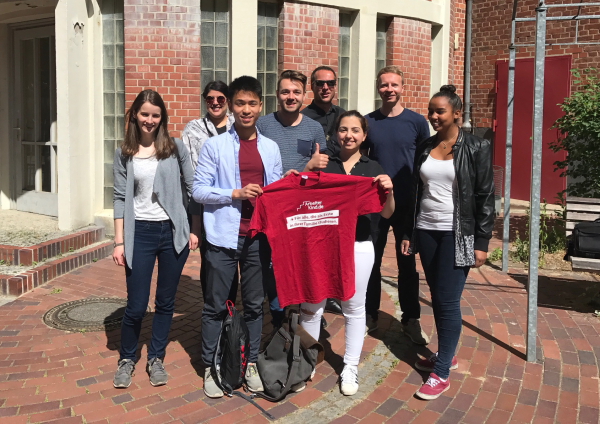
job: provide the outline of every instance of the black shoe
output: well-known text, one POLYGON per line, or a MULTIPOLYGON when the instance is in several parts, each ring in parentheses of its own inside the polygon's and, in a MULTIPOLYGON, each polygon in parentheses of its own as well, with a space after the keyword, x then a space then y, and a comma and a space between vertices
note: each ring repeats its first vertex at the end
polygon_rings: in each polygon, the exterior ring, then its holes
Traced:
POLYGON ((325 311, 341 315, 342 313, 342 308, 340 302, 336 299, 332 298, 328 298, 325 305, 325 311))
POLYGON ((322 316, 321 319, 321 329, 325 329, 328 325, 328 324, 324 316, 322 316))

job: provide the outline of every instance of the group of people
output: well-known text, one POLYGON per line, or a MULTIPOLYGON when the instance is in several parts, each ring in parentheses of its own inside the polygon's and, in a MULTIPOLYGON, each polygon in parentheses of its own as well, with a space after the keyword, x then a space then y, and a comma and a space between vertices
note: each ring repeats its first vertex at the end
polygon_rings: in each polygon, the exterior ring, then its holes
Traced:
POLYGON ((205 117, 188 122, 181 139, 169 137, 167 110, 158 92, 142 90, 126 113, 127 128, 123 145, 115 152, 114 173, 115 263, 125 267, 128 299, 122 326, 120 356, 113 386, 129 387, 134 369, 142 320, 147 306, 155 260, 159 261, 151 342, 148 348, 147 370, 152 386, 167 384, 168 376, 163 364, 179 279, 190 250, 201 247, 201 283, 204 300, 202 315, 202 359, 205 364, 204 393, 213 399, 224 395, 211 370, 228 299, 235 302, 239 285, 250 342, 245 382, 250 391, 264 390, 257 367, 263 319, 263 304, 267 296, 274 327, 282 325, 286 313, 273 268, 280 266, 272 259, 294 254, 274 251, 265 234, 256 231, 254 217, 257 200, 270 185, 286 177, 299 186, 317 174, 367 177, 381 194, 381 204, 362 208, 354 234, 354 285, 350 294, 342 299, 311 298, 300 303, 300 321, 303 328, 318 341, 321 328, 327 325, 322 316, 325 309, 345 315, 345 341, 344 368, 340 376, 340 391, 347 396, 358 392, 358 367, 365 334, 377 330, 381 293, 381 264, 391 226, 395 239, 402 332, 416 344, 427 345, 430 339, 420 326, 419 282, 415 254, 419 253, 431 294, 438 339, 438 353, 417 362, 415 368, 431 373, 416 395, 424 399, 435 399, 449 388, 449 370, 457 368, 455 354, 461 331, 460 299, 469 269, 485 263, 494 217, 494 193, 490 143, 460 129, 462 104, 454 86, 443 86, 429 102, 428 117, 435 136, 423 116, 402 106, 405 76, 397 66, 387 66, 377 73, 377 87, 383 106, 365 116, 333 105, 338 80, 332 67, 320 66, 311 73, 310 84, 315 100, 302 110, 307 88, 307 76, 289 69, 281 74, 277 86, 278 111, 262 117, 262 87, 257 79, 244 75, 227 84, 218 80, 208 84, 202 94, 208 110, 205 117))

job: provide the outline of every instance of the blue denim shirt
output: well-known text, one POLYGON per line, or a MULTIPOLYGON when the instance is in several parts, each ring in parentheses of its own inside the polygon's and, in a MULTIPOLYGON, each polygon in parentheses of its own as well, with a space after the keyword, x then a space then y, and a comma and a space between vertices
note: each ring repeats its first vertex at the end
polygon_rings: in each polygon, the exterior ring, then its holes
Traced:
MULTIPOLYGON (((216 246, 233 249, 237 249, 241 214, 242 200, 232 200, 232 193, 234 189, 242 189, 241 182, 239 161, 240 139, 233 125, 229 131, 209 139, 203 144, 195 173, 193 187, 193 197, 196 202, 204 204, 204 226, 208 242, 216 246)), ((282 175, 282 166, 280 153, 277 143, 263 136, 257 130, 258 138, 257 145, 264 167, 264 186, 270 184, 280 179, 282 175)))

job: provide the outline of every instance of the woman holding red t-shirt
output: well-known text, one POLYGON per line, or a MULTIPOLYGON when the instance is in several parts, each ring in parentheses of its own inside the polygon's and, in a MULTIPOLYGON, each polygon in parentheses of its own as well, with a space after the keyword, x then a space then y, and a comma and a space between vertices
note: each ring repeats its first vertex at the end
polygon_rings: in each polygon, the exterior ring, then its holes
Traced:
MULTIPOLYGON (((354 395, 358 389, 358 365, 362 349, 366 325, 365 303, 367 285, 374 261, 374 250, 371 234, 371 215, 366 215, 358 216, 354 253, 356 291, 351 299, 341 302, 346 327, 345 334, 346 348, 344 358, 345 365, 340 377, 340 388, 343 395, 354 395)), ((323 172, 370 177, 384 189, 388 191, 386 204, 381 212, 382 217, 389 218, 394 211, 393 185, 389 176, 385 174, 382 167, 376 162, 361 154, 360 147, 367 135, 367 121, 358 111, 349 111, 340 115, 337 125, 337 138, 342 146, 339 155, 332 157, 323 172)), ((320 333, 320 324, 326 299, 317 304, 303 303, 300 310, 300 318, 302 327, 313 337, 318 341, 320 333)))

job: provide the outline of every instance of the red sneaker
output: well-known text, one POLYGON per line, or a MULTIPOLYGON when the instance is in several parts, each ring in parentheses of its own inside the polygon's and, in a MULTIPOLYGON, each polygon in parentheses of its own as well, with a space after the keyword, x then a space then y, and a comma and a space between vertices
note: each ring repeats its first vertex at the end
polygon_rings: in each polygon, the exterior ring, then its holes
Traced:
MULTIPOLYGON (((437 353, 435 353, 428 359, 424 359, 418 360, 415 364, 415 368, 421 371, 430 372, 434 371, 435 362, 437 361, 437 353)), ((454 356, 451 363, 450 370, 455 370, 458 368, 458 364, 456 356, 454 356)))
POLYGON ((415 393, 417 397, 426 400, 431 400, 436 399, 443 393, 449 389, 450 387, 449 379, 444 381, 434 373, 431 373, 426 383, 415 393))

